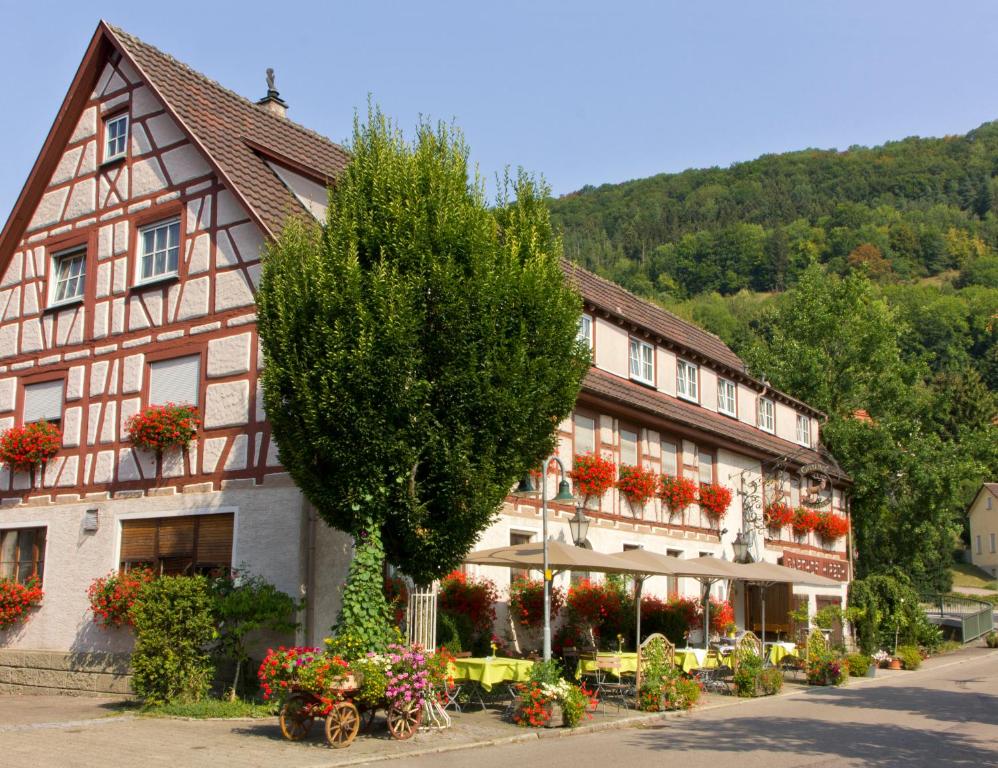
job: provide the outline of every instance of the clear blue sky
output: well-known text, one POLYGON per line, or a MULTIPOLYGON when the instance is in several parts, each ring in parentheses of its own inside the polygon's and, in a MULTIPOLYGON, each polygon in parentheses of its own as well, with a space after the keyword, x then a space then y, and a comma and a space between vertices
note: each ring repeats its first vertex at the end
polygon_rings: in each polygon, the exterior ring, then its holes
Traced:
POLYGON ((558 195, 584 186, 742 160, 791 149, 872 144, 908 136, 962 133, 998 116, 998 2, 861 1, 723 2, 520 2, 414 2, 229 2, 174 0, 168 3, 87 1, 64 3, 0 0, 0 68, 6 116, 0 126, 0 219, 7 217, 101 15, 247 97, 263 96, 265 67, 272 66, 294 119, 340 142, 348 137, 354 109, 364 107, 368 92, 407 129, 422 115, 458 121, 486 178, 510 164, 543 174, 558 195))

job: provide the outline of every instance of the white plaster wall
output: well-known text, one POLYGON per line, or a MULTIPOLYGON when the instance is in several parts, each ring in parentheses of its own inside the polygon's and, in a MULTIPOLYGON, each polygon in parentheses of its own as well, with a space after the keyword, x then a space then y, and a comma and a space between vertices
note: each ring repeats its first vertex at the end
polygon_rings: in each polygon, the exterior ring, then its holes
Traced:
POLYGON ((757 396, 755 392, 742 384, 737 384, 737 399, 738 419, 743 422, 753 426, 757 426, 757 396))
POLYGON ((658 390, 674 397, 677 396, 676 377, 676 355, 672 352, 659 347, 656 352, 657 356, 658 386, 658 390))
POLYGON ((316 220, 324 223, 326 218, 328 199, 328 193, 325 187, 305 177, 279 165, 268 161, 267 164, 316 220))
POLYGON ((779 437, 796 443, 796 411, 781 402, 775 402, 775 426, 776 430, 775 434, 779 437))
POLYGON ((4 508, 0 528, 45 526, 47 530, 42 604, 21 628, 0 633, 0 647, 58 651, 129 651, 133 642, 129 630, 104 630, 92 622, 86 591, 92 580, 117 569, 120 544, 120 520, 137 515, 158 516, 217 511, 235 513, 233 564, 265 578, 287 593, 300 598, 300 572, 299 561, 302 497, 295 487, 288 485, 269 488, 265 486, 203 494, 184 494, 42 506, 4 508), (98 508, 101 521, 97 533, 85 533, 82 528, 85 510, 98 508))
POLYGON ((700 405, 709 410, 717 412, 717 377, 716 373, 705 366, 700 365, 700 405))
POLYGON ((628 349, 628 334, 620 328, 600 318, 596 318, 596 334, 595 363, 601 369, 625 378, 629 376, 628 349))

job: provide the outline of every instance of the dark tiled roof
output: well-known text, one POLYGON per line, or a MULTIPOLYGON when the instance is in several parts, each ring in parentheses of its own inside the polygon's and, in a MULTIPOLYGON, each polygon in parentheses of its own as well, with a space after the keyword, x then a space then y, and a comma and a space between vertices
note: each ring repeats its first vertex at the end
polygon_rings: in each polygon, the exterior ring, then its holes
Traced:
POLYGON ((788 457, 797 464, 819 463, 830 466, 835 474, 843 479, 848 479, 831 457, 821 452, 805 448, 795 443, 764 432, 742 422, 713 412, 593 367, 588 372, 583 382, 582 391, 597 396, 603 400, 635 408, 680 425, 687 425, 716 437, 758 450, 775 457, 788 457))
POLYGON ((586 301, 615 315, 620 316, 689 350, 737 371, 744 371, 743 361, 718 337, 695 325, 684 320, 665 310, 637 297, 620 286, 580 267, 567 260, 563 260, 563 268, 570 281, 574 284, 586 301))
POLYGON ((293 122, 270 113, 261 107, 230 91, 175 59, 118 28, 107 26, 117 43, 192 135, 272 233, 279 233, 287 214, 304 210, 295 198, 255 151, 243 141, 249 139, 331 179, 340 173, 348 163, 348 153, 343 147, 293 122))

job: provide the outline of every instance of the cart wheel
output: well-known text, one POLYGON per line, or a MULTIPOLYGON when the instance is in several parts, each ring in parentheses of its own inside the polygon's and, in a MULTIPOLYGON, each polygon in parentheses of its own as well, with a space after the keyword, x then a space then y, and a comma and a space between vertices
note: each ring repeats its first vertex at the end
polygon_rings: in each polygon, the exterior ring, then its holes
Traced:
POLYGON ((373 726, 376 717, 377 707, 360 707, 361 728, 362 732, 369 733, 373 726))
POLYGON ((293 694, 284 704, 281 709, 279 719, 281 731, 285 738, 292 741, 297 741, 305 738, 310 732, 313 721, 311 697, 301 694, 293 694))
POLYGON ((332 748, 343 748, 349 746, 355 738, 360 728, 360 715, 356 706, 351 701, 340 701, 335 703, 326 717, 325 724, 326 740, 332 748))
POLYGON ((387 711, 387 722, 389 731, 392 737, 398 740, 404 740, 413 736, 418 729, 422 716, 422 705, 414 701, 410 701, 391 705, 387 711))

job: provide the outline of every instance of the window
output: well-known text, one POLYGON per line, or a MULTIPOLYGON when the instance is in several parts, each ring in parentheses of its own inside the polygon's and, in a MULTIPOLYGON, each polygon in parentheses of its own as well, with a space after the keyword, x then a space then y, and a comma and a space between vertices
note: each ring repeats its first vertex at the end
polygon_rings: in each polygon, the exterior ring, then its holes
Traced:
POLYGON ((574 447, 574 453, 578 454, 595 453, 596 446, 595 441, 595 421, 591 418, 576 414, 574 418, 575 424, 574 447))
POLYGON ((635 339, 630 339, 630 378, 648 384, 654 384, 654 367, 653 360, 654 348, 651 344, 635 339))
POLYGON ((674 476, 678 476, 678 449, 675 443, 662 441, 661 445, 662 457, 662 473, 667 475, 674 476))
POLYGON ((146 281, 177 274, 179 251, 179 219, 174 219, 166 222, 162 222, 140 229, 139 234, 140 257, 139 262, 139 281, 146 281))
MULTIPOLYGON (((532 534, 523 532, 510 531, 510 546, 529 543, 532 539, 532 534)), ((529 579, 529 570, 525 569, 510 569, 510 582, 511 584, 520 579, 529 579)))
POLYGON ((62 413, 64 381, 62 379, 34 384, 24 385, 24 394, 23 421, 25 424, 44 420, 56 424, 60 422, 62 413))
POLYGON ((128 520, 122 521, 120 568, 126 571, 135 567, 150 567, 156 575, 177 575, 210 574, 231 568, 234 518, 233 513, 128 520))
POLYGON ((982 554, 982 539, 980 535, 975 535, 976 550, 976 554, 982 554))
POLYGON ((200 355, 183 356, 149 363, 149 404, 153 405, 170 403, 198 405, 198 395, 200 375, 200 355))
POLYGON ((699 403, 698 394, 698 367, 695 365, 682 360, 677 360, 677 390, 679 397, 699 403))
POLYGON ((996 553, 996 533, 990 533, 990 551, 992 554, 996 553))
POLYGON ((705 450, 698 449, 698 461, 699 483, 711 484, 714 480, 714 471, 713 473, 714 461, 713 454, 705 450))
POLYGON ((41 581, 43 577, 46 533, 46 527, 0 530, 0 578, 10 579, 18 583, 23 583, 33 577, 41 581))
POLYGON ((128 132, 128 116, 126 112, 109 118, 104 122, 105 132, 105 143, 104 162, 108 162, 125 156, 126 152, 128 132))
MULTIPOLYGON (((667 594, 670 599, 678 596, 678 577, 669 575, 671 576, 667 576, 667 594)), ((682 550, 667 549, 666 554, 671 557, 682 558, 682 550)))
POLYGON ((729 380, 718 378, 718 410, 722 413, 733 417, 737 416, 736 405, 736 387, 734 383, 729 380))
POLYGON ((763 430, 771 433, 775 432, 775 410, 773 401, 765 398, 760 398, 758 402, 758 427, 763 430))
POLYGON ((798 414, 796 418, 796 438, 798 443, 806 447, 811 447, 811 429, 810 418, 806 416, 798 414))
POLYGON ((578 325, 577 340, 585 345, 588 349, 592 349, 593 338, 592 335, 592 318, 588 315, 584 314, 580 316, 578 325))
POLYGON ((620 429, 620 464, 623 465, 637 466, 639 464, 638 449, 638 436, 635 432, 624 429, 620 429))
POLYGON ((53 275, 52 292, 50 296, 50 304, 68 303, 82 298, 84 291, 86 263, 86 250, 76 249, 71 251, 54 255, 52 260, 53 268, 53 275))

